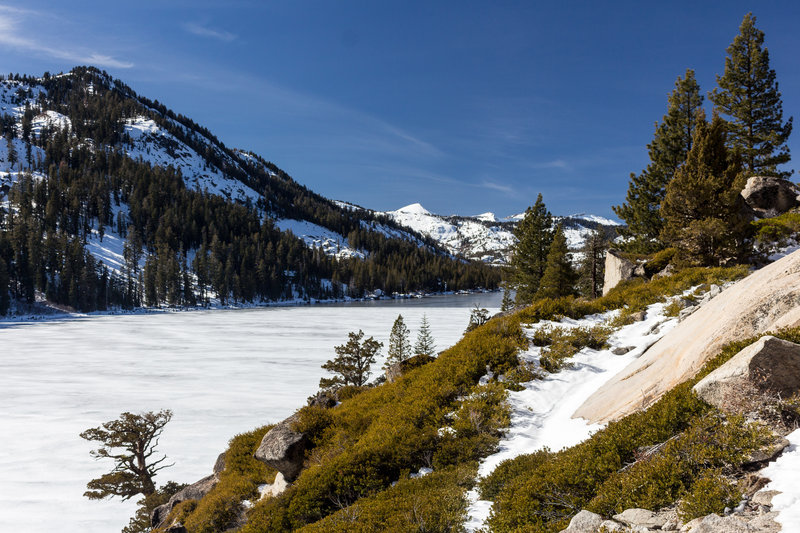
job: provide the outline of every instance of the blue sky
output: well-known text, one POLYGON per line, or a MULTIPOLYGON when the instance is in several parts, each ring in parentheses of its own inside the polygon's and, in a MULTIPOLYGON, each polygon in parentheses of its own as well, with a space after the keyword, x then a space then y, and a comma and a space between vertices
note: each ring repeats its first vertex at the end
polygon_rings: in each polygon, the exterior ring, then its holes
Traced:
MULTIPOLYGON (((326 196, 385 211, 418 201, 433 212, 469 215, 491 210, 501 216, 523 211, 540 193, 554 214, 585 212, 612 216, 611 206, 623 202, 630 172, 639 172, 647 163, 646 146, 666 109, 666 98, 678 76, 693 67, 703 92, 711 90, 744 14, 751 10, 763 30, 783 96, 784 117, 800 115, 800 2, 693 1, 647 2, 300 1, 250 2, 246 1, 8 2, 0 1, 0 72, 55 73, 79 64, 96 64, 147 96, 206 126, 229 146, 253 150, 280 166, 297 180, 326 196)), ((800 160, 800 131, 789 141, 792 154, 800 160)))

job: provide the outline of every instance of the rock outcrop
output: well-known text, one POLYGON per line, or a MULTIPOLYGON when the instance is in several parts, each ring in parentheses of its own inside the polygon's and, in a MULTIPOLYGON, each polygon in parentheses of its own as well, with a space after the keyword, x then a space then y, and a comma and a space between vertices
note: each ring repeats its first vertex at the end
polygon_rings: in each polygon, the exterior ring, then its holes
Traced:
POLYGON ((258 460, 279 471, 288 483, 294 481, 302 469, 307 442, 306 436, 302 433, 297 432, 292 429, 292 425, 297 421, 297 415, 293 415, 275 426, 265 434, 254 456, 258 460))
POLYGON ((791 254, 753 273, 724 291, 704 305, 668 333, 639 358, 597 390, 573 415, 594 422, 606 422, 617 419, 650 405, 666 392, 692 376, 727 343, 762 334, 768 331, 800 324, 800 251, 791 254))
POLYGON ((202 498, 212 490, 219 480, 218 475, 215 473, 200 480, 184 488, 172 496, 167 503, 160 506, 153 510, 151 517, 151 525, 154 527, 165 527, 164 521, 175 506, 184 501, 191 500, 198 500, 202 498))
POLYGON ((413 369, 432 362, 435 358, 431 356, 421 354, 391 365, 386 369, 385 374, 387 382, 391 383, 398 379, 399 377, 413 369))
POLYGON ((567 528, 561 531, 560 533, 595 533, 601 528, 604 521, 603 517, 600 515, 586 510, 582 510, 572 518, 567 528))
POLYGON ((776 216, 800 205, 800 187, 790 181, 776 177, 754 176, 749 178, 745 187, 741 194, 748 206, 759 216, 763 218, 776 216))
POLYGON ((607 251, 605 263, 605 269, 603 291, 604 296, 612 289, 621 282, 632 278, 637 267, 637 264, 620 256, 618 251, 611 249, 607 251))
POLYGON ((752 409, 751 403, 766 397, 787 398, 800 390, 800 345, 770 336, 765 336, 745 348, 724 364, 709 374, 694 386, 693 391, 705 401, 721 409, 746 412, 752 409))

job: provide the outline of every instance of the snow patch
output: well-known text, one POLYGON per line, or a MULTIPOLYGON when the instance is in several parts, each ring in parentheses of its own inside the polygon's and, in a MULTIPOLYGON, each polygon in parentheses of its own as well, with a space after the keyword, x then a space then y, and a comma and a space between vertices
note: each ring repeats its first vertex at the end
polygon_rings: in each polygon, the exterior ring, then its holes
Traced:
POLYGON ((365 251, 353 249, 349 244, 346 238, 339 234, 331 230, 307 221, 288 219, 280 219, 275 221, 275 225, 283 231, 290 231, 296 236, 304 241, 307 246, 321 248, 326 255, 334 256, 338 258, 349 258, 356 257, 362 259, 366 258, 367 254, 365 251))
POLYGON ((782 525, 784 531, 800 531, 800 485, 796 482, 800 476, 800 428, 791 433, 786 437, 790 444, 779 458, 762 471, 761 475, 772 480, 763 490, 773 490, 781 492, 772 499, 772 510, 779 513, 775 520, 782 525))

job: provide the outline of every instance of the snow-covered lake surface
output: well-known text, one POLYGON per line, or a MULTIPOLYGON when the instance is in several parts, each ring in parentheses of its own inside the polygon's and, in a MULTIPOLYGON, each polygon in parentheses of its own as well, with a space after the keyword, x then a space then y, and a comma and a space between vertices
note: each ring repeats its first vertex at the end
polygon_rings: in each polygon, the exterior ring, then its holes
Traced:
MULTIPOLYGON (((123 411, 139 412, 169 408, 175 415, 165 429, 159 447, 176 464, 155 478, 161 483, 170 480, 191 483, 211 473, 215 459, 233 435, 283 419, 305 403, 325 374, 320 365, 334 356, 333 346, 346 342, 348 332, 360 329, 386 344, 396 315, 402 314, 414 340, 422 316, 426 313, 439 351, 459 340, 475 303, 497 313, 502 294, 492 293, 374 302, 219 311, 107 316, 19 323, 0 321, 0 531, 110 533, 120 531, 135 510, 135 501, 90 501, 82 496, 87 481, 110 469, 110 463, 93 461, 88 454, 93 446, 78 436, 81 431, 113 419, 123 411)), ((383 362, 381 358, 373 368, 378 372, 383 362)))

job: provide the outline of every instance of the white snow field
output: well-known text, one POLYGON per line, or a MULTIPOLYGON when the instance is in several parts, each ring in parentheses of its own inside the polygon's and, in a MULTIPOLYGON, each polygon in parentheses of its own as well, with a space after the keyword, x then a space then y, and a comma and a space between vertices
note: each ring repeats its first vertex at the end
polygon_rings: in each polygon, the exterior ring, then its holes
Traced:
POLYGON ((782 492, 772 498, 773 511, 778 511, 777 522, 781 523, 783 531, 789 532, 800 531, 800 486, 797 481, 800 476, 800 429, 787 435, 790 445, 777 460, 760 473, 772 481, 762 490, 776 490, 782 492))
MULTIPOLYGON (((609 348, 601 351, 585 348, 570 359, 572 366, 554 374, 549 374, 545 379, 528 382, 522 391, 509 393, 509 402, 512 408, 510 425, 495 454, 484 459, 479 468, 479 476, 486 477, 503 461, 547 447, 555 451, 580 443, 603 426, 595 424, 590 426, 585 420, 571 418, 576 409, 601 385, 624 368, 677 324, 678 319, 665 317, 663 302, 648 306, 645 319, 619 329, 608 340, 609 348), (633 347, 623 355, 613 355, 611 349, 633 347)), ((479 500, 477 489, 467 494, 470 500, 469 517, 465 525, 468 531, 476 531, 483 527, 491 512, 491 501, 479 500)), ((602 324, 614 316, 616 310, 605 314, 588 316, 579 320, 565 319, 560 322, 541 322, 531 326, 530 331, 547 326, 572 327, 592 327, 602 324)), ((520 356, 538 362, 541 348, 533 347, 520 356)))
MULTIPOLYGON (((428 317, 439 351, 455 343, 461 337, 475 303, 497 313, 502 295, 492 293, 359 303, 217 311, 203 311, 131 315, 108 315, 24 323, 0 322, 0 532, 50 533, 54 532, 111 533, 120 531, 135 510, 135 501, 90 501, 82 496, 87 481, 110 469, 110 463, 92 460, 88 453, 94 446, 78 437, 81 431, 117 417, 122 412, 173 409, 174 417, 164 430, 159 448, 176 465, 158 474, 157 482, 171 480, 190 483, 210 474, 215 460, 232 436, 264 424, 278 422, 306 403, 325 373, 319 366, 335 355, 333 347, 346 341, 348 332, 360 329, 386 344, 394 320, 401 312, 414 340, 423 312, 428 317)), ((380 371, 382 359, 373 366, 373 375, 380 371)))

